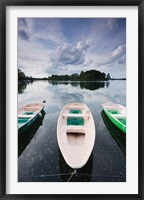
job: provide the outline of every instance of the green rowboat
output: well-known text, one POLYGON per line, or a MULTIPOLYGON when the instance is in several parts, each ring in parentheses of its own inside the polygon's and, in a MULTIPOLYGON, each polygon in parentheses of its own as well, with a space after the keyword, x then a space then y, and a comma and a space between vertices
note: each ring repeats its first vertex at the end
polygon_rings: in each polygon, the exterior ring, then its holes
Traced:
POLYGON ((38 118, 42 116, 42 114, 41 113, 44 107, 45 106, 41 103, 35 103, 33 104, 29 104, 22 107, 18 109, 18 134, 21 134, 25 132, 38 118))
POLYGON ((126 107, 123 106, 119 104, 115 104, 115 103, 110 102, 108 103, 102 104, 102 106, 104 110, 105 113, 108 117, 113 123, 114 124, 125 134, 126 134, 126 107))

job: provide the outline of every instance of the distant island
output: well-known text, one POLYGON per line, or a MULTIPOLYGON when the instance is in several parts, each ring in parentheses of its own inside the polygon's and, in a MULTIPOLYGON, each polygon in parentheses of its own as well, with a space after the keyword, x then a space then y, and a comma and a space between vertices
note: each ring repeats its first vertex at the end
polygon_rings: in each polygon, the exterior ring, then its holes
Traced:
POLYGON ((83 71, 82 70, 80 74, 77 74, 77 73, 70 75, 53 75, 48 77, 48 80, 51 81, 102 81, 117 80, 126 80, 126 78, 111 78, 110 74, 108 72, 107 76, 106 74, 96 70, 90 70, 85 72, 83 71))
POLYGON ((126 80, 126 78, 111 78, 110 74, 108 72, 107 76, 105 73, 95 70, 83 71, 82 70, 80 74, 76 73, 75 73, 71 75, 57 75, 55 74, 48 77, 40 78, 35 78, 31 76, 30 77, 25 75, 24 72, 22 72, 19 68, 18 71, 18 79, 19 83, 27 82, 31 82, 35 80, 40 80, 57 81, 101 81, 118 80, 126 80))
POLYGON ((90 70, 85 72, 83 71, 82 70, 80 74, 76 73, 71 75, 53 75, 48 77, 49 82, 50 81, 54 81, 52 80, 57 81, 55 80, 60 81, 102 81, 109 80, 110 78, 110 74, 106 75, 106 74, 96 70, 90 70))

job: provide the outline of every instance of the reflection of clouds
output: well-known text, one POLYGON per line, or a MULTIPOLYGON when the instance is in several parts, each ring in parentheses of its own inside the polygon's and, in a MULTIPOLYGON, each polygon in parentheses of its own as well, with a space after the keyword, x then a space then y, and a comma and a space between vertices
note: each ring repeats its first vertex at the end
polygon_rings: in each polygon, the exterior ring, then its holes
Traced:
MULTIPOLYGON (((111 81, 111 82, 108 89, 106 86, 105 88, 101 88, 98 90, 93 90, 93 91, 85 89, 86 88, 81 89, 78 85, 78 87, 74 87, 71 85, 57 85, 56 87, 52 86, 50 91, 52 96, 54 97, 50 98, 57 103, 59 103, 60 107, 62 108, 66 103, 74 101, 77 102, 83 102, 88 103, 92 105, 97 105, 110 101, 117 103, 119 103, 125 105, 126 98, 125 100, 126 90, 125 91, 126 82, 124 81, 111 81)), ((98 106, 99 112, 100 110, 98 106)))
POLYGON ((84 102, 84 98, 82 94, 78 93, 67 93, 69 94, 62 93, 58 92, 60 93, 56 93, 58 94, 55 99, 55 101, 59 102, 60 107, 61 106, 65 106, 64 105, 70 102, 84 102))
POLYGON ((45 106, 49 107, 49 109, 54 106, 58 108, 62 108, 66 103, 75 101, 76 102, 83 102, 97 104, 101 104, 106 102, 111 101, 125 105, 126 103, 126 98, 125 100, 126 92, 126 81, 111 81, 109 88, 106 87, 91 91, 91 90, 84 89, 86 88, 81 89, 80 86, 74 88, 71 84, 67 85, 58 85, 54 86, 50 84, 47 82, 38 81, 39 82, 35 82, 32 84, 28 85, 25 91, 25 93, 18 95, 18 104, 19 108, 22 105, 32 102, 42 102, 42 100, 46 100, 46 102, 45 106))
MULTIPOLYGON (((20 156, 18 160, 19 180, 20 181, 26 180, 28 182, 29 180, 39 182, 43 180, 35 177, 31 178, 33 176, 41 174, 59 174, 60 170, 59 161, 60 157, 59 156, 57 140, 57 121, 61 110, 65 104, 72 101, 79 102, 83 102, 87 104, 93 115, 96 127, 96 144, 94 148, 93 155, 93 174, 109 174, 116 175, 119 171, 125 175, 125 158, 121 152, 119 148, 112 138, 107 129, 102 119, 101 113, 102 109, 101 104, 110 101, 121 104, 125 105, 126 83, 125 81, 111 81, 109 87, 101 88, 97 90, 88 90, 84 88, 82 90, 79 86, 74 88, 71 84, 67 85, 52 85, 47 82, 41 81, 36 81, 32 85, 28 85, 24 93, 19 95, 18 96, 18 106, 27 104, 27 103, 40 101, 44 99, 46 100, 45 107, 46 114, 44 119, 43 124, 38 130, 33 138, 26 148, 20 156)), ((56 177, 46 177, 45 180, 49 181, 53 181, 57 180, 56 177)))
POLYGON ((119 103, 123 105, 126 105, 126 81, 111 81, 109 88, 110 89, 105 88, 98 91, 98 92, 101 96, 102 100, 102 103, 104 103, 104 101, 111 101, 117 103, 119 103))
POLYGON ((83 95, 78 93, 72 94, 74 93, 70 93, 66 94, 62 94, 60 97, 63 103, 64 101, 64 103, 71 102, 83 102, 84 101, 83 96, 83 95))
POLYGON ((26 89, 24 93, 19 95, 18 96, 18 106, 26 105, 27 103, 42 102, 44 100, 50 100, 48 99, 52 96, 50 96, 46 93, 47 89, 47 84, 43 84, 45 83, 42 81, 36 81, 31 84, 28 84, 26 89))
POLYGON ((50 88, 49 86, 50 91, 49 91, 51 96, 52 104, 55 102, 59 107, 60 108, 62 108, 66 103, 73 102, 84 102, 84 98, 82 92, 81 94, 81 89, 77 87, 73 87, 72 85, 60 85, 52 86, 52 84, 50 88))

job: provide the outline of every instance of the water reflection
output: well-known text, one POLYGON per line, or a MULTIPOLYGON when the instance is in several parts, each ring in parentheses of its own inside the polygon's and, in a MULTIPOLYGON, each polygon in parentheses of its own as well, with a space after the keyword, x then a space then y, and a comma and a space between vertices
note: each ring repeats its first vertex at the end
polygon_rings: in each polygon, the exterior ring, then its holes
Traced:
MULTIPOLYGON (((70 85, 74 87, 79 87, 81 89, 87 89, 92 91, 93 90, 97 90, 101 88, 107 87, 108 88, 110 84, 110 81, 92 82, 88 82, 72 81, 48 81, 48 83, 54 86, 59 85, 70 85)), ((28 84, 33 84, 33 82, 24 82, 20 84, 18 84, 18 94, 20 94, 24 93, 24 92, 26 89, 28 84)))
POLYGON ((83 89, 84 88, 90 90, 97 90, 101 88, 104 88, 105 86, 105 82, 80 82, 80 88, 83 89))
MULTIPOLYGON (((28 84, 24 93, 18 95, 18 107, 20 107, 31 102, 42 102, 42 100, 46 99, 45 108, 46 114, 43 120, 43 126, 39 127, 36 133, 28 144, 26 148, 21 154, 18 159, 18 181, 23 182, 66 182, 71 176, 70 182, 116 182, 126 182, 126 157, 111 135, 109 130, 107 128, 101 115, 102 108, 101 104, 110 101, 126 105, 126 81, 110 81, 110 85, 107 86, 108 82, 105 82, 105 87, 98 90, 81 89, 80 82, 74 82, 66 84, 61 84, 53 85, 47 81, 34 81, 33 84, 28 84), (77 170, 77 174, 75 174, 71 177, 74 170, 67 165, 59 151, 57 140, 57 122, 60 112, 65 104, 72 101, 79 102, 84 102, 92 112, 96 127, 96 140, 91 157, 87 164, 81 169, 77 170)), ((25 142, 25 138, 23 138, 22 143, 25 142)))
POLYGON ((49 84, 56 85, 61 85, 59 84, 64 85, 68 85, 72 82, 66 81, 48 81, 49 84))
POLYGON ((26 88, 27 87, 27 83, 21 83, 23 84, 18 84, 18 94, 22 94, 26 88))
POLYGON ((110 84, 110 81, 106 81, 106 87, 108 88, 110 84))
POLYGON ((33 137, 39 128, 41 126, 42 126, 43 121, 45 114, 46 114, 44 110, 42 110, 42 117, 38 118, 33 124, 33 125, 28 128, 23 134, 18 134, 18 156, 20 156, 23 151, 30 142, 33 137))
POLYGON ((104 112, 103 110, 101 113, 101 114, 104 122, 107 128, 114 139, 124 153, 126 154, 126 135, 113 124, 104 112))
POLYGON ((68 81, 49 81, 49 83, 55 86, 56 85, 70 85, 74 87, 80 87, 80 89, 96 90, 101 89, 99 88, 104 88, 106 86, 108 88, 110 84, 110 81, 106 81, 92 82, 87 82, 73 81, 74 82, 68 81))
POLYGON ((72 169, 72 168, 68 166, 63 157, 59 149, 59 163, 61 175, 61 181, 65 182, 69 181, 70 182, 90 182, 91 180, 93 164, 93 152, 91 155, 88 161, 85 165, 85 166, 81 168, 76 170, 76 173, 74 173, 74 169, 72 169))
POLYGON ((80 84, 80 82, 71 82, 71 85, 74 87, 78 87, 80 84))
POLYGON ((20 94, 24 93, 25 89, 26 91, 27 85, 32 84, 33 84, 33 81, 25 81, 18 83, 18 94, 20 94))

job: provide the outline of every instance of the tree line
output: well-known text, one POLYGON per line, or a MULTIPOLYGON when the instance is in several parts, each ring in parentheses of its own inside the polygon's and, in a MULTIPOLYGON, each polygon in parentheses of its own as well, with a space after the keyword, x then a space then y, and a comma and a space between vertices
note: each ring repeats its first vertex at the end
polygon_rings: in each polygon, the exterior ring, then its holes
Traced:
POLYGON ((31 75, 30 77, 25 75, 24 71, 23 73, 19 68, 18 70, 18 80, 20 81, 27 80, 31 80, 32 82, 33 78, 31 75))
POLYGON ((110 80, 111 78, 109 72, 106 76, 106 74, 96 70, 90 70, 85 72, 83 71, 82 70, 80 74, 75 73, 71 75, 53 75, 48 77, 48 80, 51 81, 101 81, 110 80))
POLYGON ((87 72, 81 71, 81 73, 80 74, 76 73, 75 73, 71 75, 54 75, 50 76, 47 78, 35 78, 31 76, 26 76, 24 72, 21 71, 23 70, 18 69, 18 80, 21 81, 27 80, 30 81, 37 80, 41 80, 58 81, 101 81, 110 80, 111 78, 109 72, 106 76, 106 74, 96 70, 92 70, 86 71, 87 72))
POLYGON ((24 72, 21 71, 23 70, 18 69, 18 80, 21 81, 28 81, 41 80, 48 80, 48 78, 35 78, 31 76, 26 76, 24 72))

